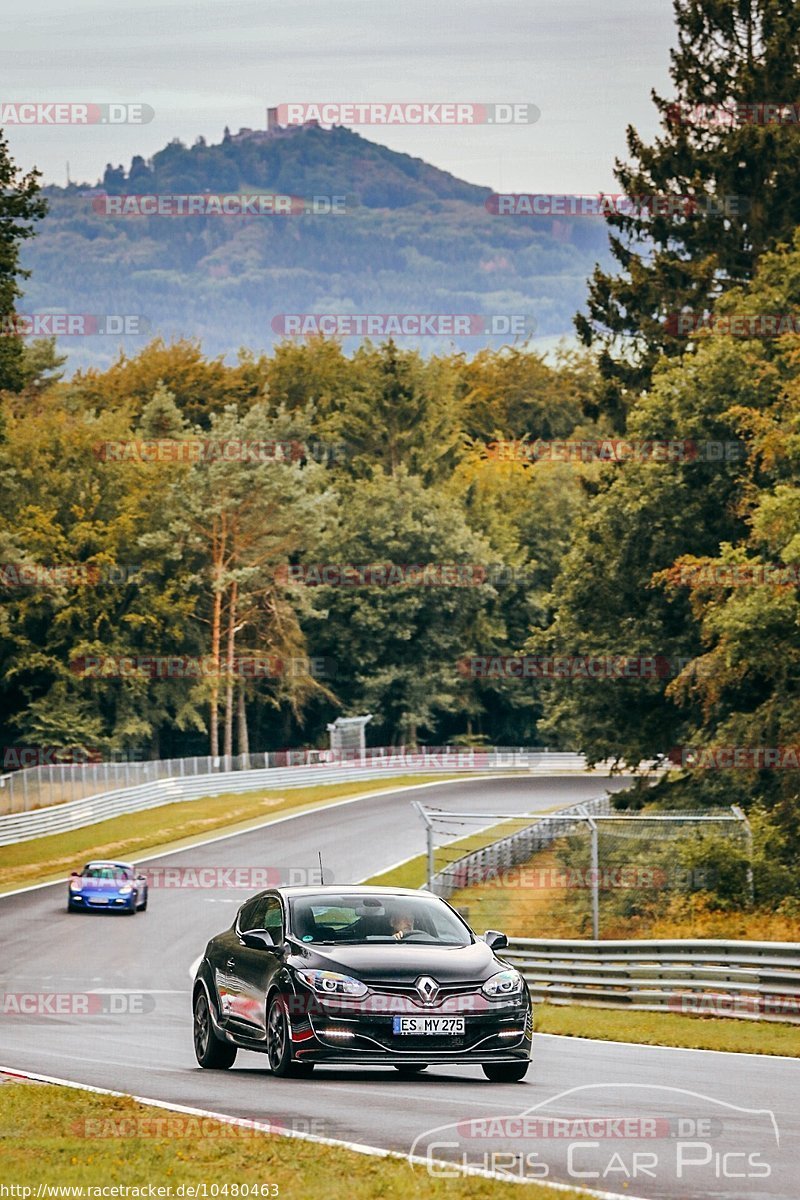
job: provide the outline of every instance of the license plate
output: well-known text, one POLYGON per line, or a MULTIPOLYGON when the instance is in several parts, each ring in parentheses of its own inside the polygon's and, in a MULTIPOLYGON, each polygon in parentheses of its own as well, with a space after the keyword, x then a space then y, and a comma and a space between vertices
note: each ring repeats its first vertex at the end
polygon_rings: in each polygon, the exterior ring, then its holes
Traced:
POLYGON ((436 1035, 440 1036, 455 1035, 463 1035, 465 1031, 465 1022, 463 1017, 410 1017, 394 1016, 393 1021, 393 1033, 397 1035, 436 1035))
POLYGON ((109 902, 108 898, 91 898, 89 901, 90 904, 95 905, 107 905, 109 902))

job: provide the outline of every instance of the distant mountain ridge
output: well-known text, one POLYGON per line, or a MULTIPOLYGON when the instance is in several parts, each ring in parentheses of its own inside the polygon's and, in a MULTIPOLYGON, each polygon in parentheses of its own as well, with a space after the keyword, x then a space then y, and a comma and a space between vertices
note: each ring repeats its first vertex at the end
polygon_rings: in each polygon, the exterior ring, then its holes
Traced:
POLYGON ((261 188, 296 195, 351 194, 364 207, 398 208, 435 200, 458 200, 481 205, 492 190, 467 183, 419 159, 381 146, 342 126, 326 129, 311 123, 301 126, 263 130, 244 129, 234 136, 227 129, 221 143, 209 145, 200 139, 190 148, 174 140, 147 161, 136 155, 128 172, 122 167, 107 166, 101 185, 109 193, 151 193, 236 192, 261 188))
MULTIPOLYGON (((440 313, 444 314, 523 315, 538 337, 572 336, 572 315, 585 302, 586 280, 596 261, 607 262, 607 234, 602 220, 494 216, 486 207, 492 189, 465 182, 421 160, 373 143, 346 128, 309 125, 288 129, 229 132, 217 144, 171 142, 147 160, 135 155, 128 170, 109 164, 95 189, 77 185, 45 188, 51 211, 23 252, 23 265, 32 271, 19 312, 64 311, 70 313, 132 315, 153 335, 199 337, 207 353, 231 355, 242 345, 261 352, 278 340, 282 314, 440 313), (347 196, 345 213, 287 216, 106 216, 100 193, 112 196, 273 192, 302 197, 347 196)), ((61 338, 71 367, 109 364, 122 345, 129 354, 146 343, 146 336, 61 338)), ((401 339, 425 352, 456 347, 471 352, 504 339, 473 336, 401 339)))

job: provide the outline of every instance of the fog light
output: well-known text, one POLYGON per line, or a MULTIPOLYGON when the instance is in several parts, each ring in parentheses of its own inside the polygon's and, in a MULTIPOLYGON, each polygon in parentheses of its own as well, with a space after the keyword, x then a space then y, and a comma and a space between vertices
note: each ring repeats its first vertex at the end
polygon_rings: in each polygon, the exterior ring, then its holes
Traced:
POLYGON ((510 1030, 502 1031, 497 1035, 502 1038, 519 1037, 523 1035, 526 1030, 522 1029, 520 1030, 510 1030))
POLYGON ((352 1031, 344 1029, 328 1028, 330 1029, 324 1029, 320 1031, 321 1035, 327 1037, 351 1038, 355 1035, 352 1031))

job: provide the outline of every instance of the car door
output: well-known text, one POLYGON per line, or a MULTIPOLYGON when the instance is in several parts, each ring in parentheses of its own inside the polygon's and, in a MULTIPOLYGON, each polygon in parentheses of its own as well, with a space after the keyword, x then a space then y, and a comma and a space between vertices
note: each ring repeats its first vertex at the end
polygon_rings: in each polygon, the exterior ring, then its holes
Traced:
POLYGON ((244 904, 239 911, 233 928, 214 939, 213 967, 215 984, 220 1006, 220 1020, 223 1026, 239 1027, 243 1021, 245 1007, 242 996, 242 983, 238 975, 242 964, 241 952, 245 947, 239 932, 254 927, 252 923, 258 919, 261 897, 255 897, 244 904))
POLYGON ((263 1040, 266 1036, 266 995, 273 977, 282 965, 282 949, 284 942, 284 919, 280 897, 275 894, 263 896, 254 909, 243 912, 243 918, 254 921, 254 925, 239 924, 239 944, 235 952, 236 999, 234 1011, 230 1015, 232 1029, 234 1025, 244 1034, 263 1040), (242 934, 256 931, 267 935, 272 945, 246 946, 242 934))

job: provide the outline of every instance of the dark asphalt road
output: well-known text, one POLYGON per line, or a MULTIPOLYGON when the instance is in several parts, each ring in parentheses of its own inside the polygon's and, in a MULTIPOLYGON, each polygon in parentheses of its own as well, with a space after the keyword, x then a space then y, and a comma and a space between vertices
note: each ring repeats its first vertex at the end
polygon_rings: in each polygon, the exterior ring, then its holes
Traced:
MULTIPOLYGON (((153 889, 148 912, 134 917, 66 914, 64 883, 0 898, 1 990, 4 994, 145 993, 144 1012, 0 1016, 0 1064, 226 1114, 271 1121, 334 1138, 456 1161, 635 1196, 797 1200, 800 1190, 800 1063, 763 1057, 710 1054, 537 1036, 534 1066, 523 1085, 489 1085, 478 1068, 436 1069, 409 1083, 392 1070, 319 1069, 309 1080, 274 1080, 262 1056, 243 1052, 229 1073, 201 1072, 192 1055, 189 997, 191 970, 209 936, 231 923, 237 905, 256 888, 153 889), (640 1124, 559 1128, 545 1122, 543 1118, 631 1118, 640 1124), (526 1127, 510 1119, 526 1111, 531 1117, 526 1127), (495 1124, 464 1124, 492 1117, 495 1124)), ((150 861, 154 866, 314 869, 320 848, 330 879, 352 883, 424 849, 423 829, 409 802, 413 799, 455 810, 532 811, 573 803, 623 783, 584 777, 465 780, 342 804, 150 861)))

